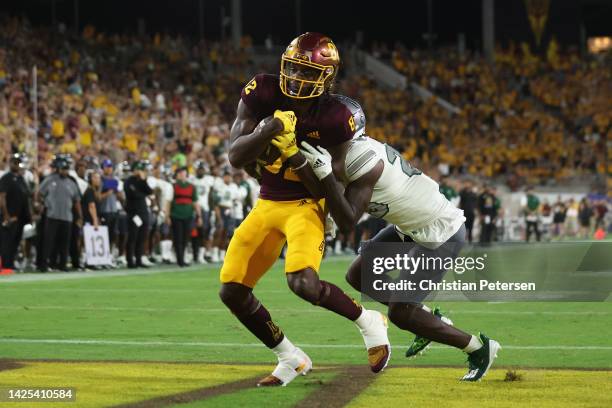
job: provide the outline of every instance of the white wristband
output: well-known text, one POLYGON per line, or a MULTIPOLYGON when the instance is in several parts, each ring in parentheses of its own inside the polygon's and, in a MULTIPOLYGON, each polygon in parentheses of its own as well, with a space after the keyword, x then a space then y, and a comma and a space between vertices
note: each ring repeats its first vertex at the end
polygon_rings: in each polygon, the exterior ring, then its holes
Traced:
POLYGON ((297 167, 291 169, 294 171, 294 172, 304 167, 308 164, 308 160, 306 158, 305 160, 302 164, 297 167))

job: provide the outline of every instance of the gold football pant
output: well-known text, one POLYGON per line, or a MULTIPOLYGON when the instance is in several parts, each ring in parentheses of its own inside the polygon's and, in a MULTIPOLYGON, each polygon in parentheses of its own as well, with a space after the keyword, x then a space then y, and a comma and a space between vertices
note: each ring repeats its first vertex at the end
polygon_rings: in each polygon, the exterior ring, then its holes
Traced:
POLYGON ((277 259, 286 241, 288 248, 285 259, 285 272, 289 274, 309 267, 318 273, 325 245, 324 236, 324 200, 304 199, 292 201, 275 201, 259 199, 250 213, 236 230, 230 242, 220 274, 221 283, 236 282, 252 288, 277 259))

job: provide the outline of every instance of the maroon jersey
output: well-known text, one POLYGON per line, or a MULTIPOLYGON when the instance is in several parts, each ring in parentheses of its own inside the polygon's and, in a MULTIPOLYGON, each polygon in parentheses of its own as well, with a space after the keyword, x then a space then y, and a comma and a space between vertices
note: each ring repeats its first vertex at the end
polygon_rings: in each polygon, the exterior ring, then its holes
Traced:
MULTIPOLYGON (((364 132, 365 128, 365 116, 359 104, 346 96, 333 94, 324 94, 318 98, 318 103, 304 115, 297 117, 296 132, 298 147, 302 141, 306 141, 313 146, 332 147, 343 143, 364 132)), ((275 110, 290 110, 290 99, 282 94, 279 85, 279 75, 257 74, 243 89, 241 95, 242 100, 259 121, 274 114, 275 110)), ((282 163, 280 158, 273 164, 262 168, 261 188, 260 193, 262 198, 270 200, 281 201, 294 200, 311 197, 311 195, 296 175, 286 163, 282 163)))

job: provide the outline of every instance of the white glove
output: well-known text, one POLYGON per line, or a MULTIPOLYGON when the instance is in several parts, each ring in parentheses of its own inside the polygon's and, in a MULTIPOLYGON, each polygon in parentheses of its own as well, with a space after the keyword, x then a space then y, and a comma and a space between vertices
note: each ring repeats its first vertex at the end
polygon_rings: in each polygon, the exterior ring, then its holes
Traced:
POLYGON ((336 233, 337 227, 335 223, 335 222, 330 214, 327 214, 325 221, 325 233, 326 235, 330 235, 332 239, 336 237, 336 233))
POLYGON ((326 149, 322 147, 314 147, 305 142, 300 143, 304 149, 300 149, 302 153, 306 158, 319 180, 323 179, 332 173, 332 157, 326 149))

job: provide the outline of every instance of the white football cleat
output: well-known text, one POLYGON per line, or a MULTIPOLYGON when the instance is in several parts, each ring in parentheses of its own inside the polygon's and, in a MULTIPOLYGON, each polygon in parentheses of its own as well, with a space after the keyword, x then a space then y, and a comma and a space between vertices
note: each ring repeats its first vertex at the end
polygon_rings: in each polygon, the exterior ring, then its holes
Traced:
POLYGON ((387 366, 391 353, 391 346, 387 335, 388 325, 387 317, 383 314, 377 311, 363 309, 362 315, 356 321, 364 340, 365 345, 368 352, 368 361, 372 372, 377 373, 381 371, 387 366))
POLYGON ((260 380, 257 385, 258 387, 275 386, 285 386, 288 384, 299 375, 306 375, 312 368, 312 361, 301 349, 296 348, 289 358, 279 359, 279 362, 271 374, 260 380))

